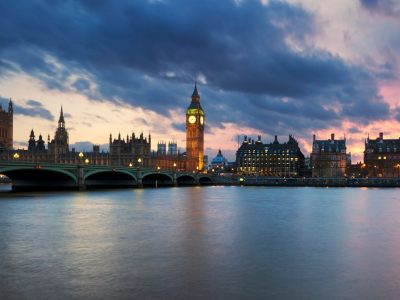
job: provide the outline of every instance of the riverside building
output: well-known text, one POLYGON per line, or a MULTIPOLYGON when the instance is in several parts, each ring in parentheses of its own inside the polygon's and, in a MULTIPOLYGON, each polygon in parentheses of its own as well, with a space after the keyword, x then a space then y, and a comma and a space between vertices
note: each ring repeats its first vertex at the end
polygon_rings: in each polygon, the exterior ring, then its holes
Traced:
POLYGON ((302 176, 304 165, 304 156, 299 147, 297 140, 291 135, 289 135, 289 141, 280 144, 276 135, 274 141, 268 144, 264 144, 261 140, 261 136, 258 136, 257 140, 252 139, 245 136, 243 141, 236 154, 236 165, 238 173, 246 175, 256 175, 276 177, 293 177, 302 176))
POLYGON ((312 177, 335 178, 342 177, 346 177, 347 156, 346 151, 346 139, 335 139, 335 135, 332 133, 330 139, 324 140, 317 140, 315 134, 313 136, 313 144, 312 148, 311 159, 312 177))
POLYGON ((361 166, 366 176, 372 178, 380 177, 387 178, 400 177, 400 139, 385 139, 382 131, 376 139, 371 139, 368 137, 365 141, 364 162, 361 166))

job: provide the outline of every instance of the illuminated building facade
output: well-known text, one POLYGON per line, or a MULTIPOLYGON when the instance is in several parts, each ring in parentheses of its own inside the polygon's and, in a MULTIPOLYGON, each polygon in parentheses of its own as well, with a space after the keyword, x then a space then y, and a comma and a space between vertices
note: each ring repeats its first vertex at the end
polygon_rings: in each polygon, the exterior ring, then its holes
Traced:
POLYGON ((204 133, 205 115, 200 103, 200 96, 197 89, 196 84, 193 93, 191 103, 187 110, 186 115, 186 171, 195 171, 197 170, 202 171, 204 168, 204 133))
POLYGON ((342 177, 346 176, 347 157, 346 150, 346 139, 341 139, 335 140, 335 136, 332 132, 330 139, 326 140, 317 140, 315 135, 313 135, 313 144, 312 148, 311 159, 312 177, 335 178, 342 177))
POLYGON ((11 99, 10 99, 8 107, 8 111, 3 110, 3 109, 0 105, 0 151, 5 151, 14 149, 13 148, 13 104, 11 99))
POLYGON ((371 139, 368 137, 365 142, 364 161, 362 168, 365 170, 366 176, 371 178, 382 177, 387 178, 400 177, 400 139, 384 139, 382 131, 376 139, 371 139))
POLYGON ((260 135, 256 141, 250 138, 245 137, 236 154, 236 165, 238 173, 248 175, 257 175, 277 177, 293 177, 302 176, 304 165, 304 156, 299 147, 298 143, 294 137, 290 135, 288 142, 283 143, 279 143, 277 136, 275 136, 274 142, 267 144, 262 143, 260 135))
POLYGON ((151 135, 149 134, 148 138, 144 137, 142 132, 138 138, 133 132, 130 136, 126 135, 126 141, 119 133, 118 138, 113 140, 111 133, 109 140, 109 147, 110 165, 116 165, 114 166, 123 165, 127 166, 130 164, 137 166, 150 167, 151 149, 151 135), (140 157, 140 163, 138 161, 140 157))

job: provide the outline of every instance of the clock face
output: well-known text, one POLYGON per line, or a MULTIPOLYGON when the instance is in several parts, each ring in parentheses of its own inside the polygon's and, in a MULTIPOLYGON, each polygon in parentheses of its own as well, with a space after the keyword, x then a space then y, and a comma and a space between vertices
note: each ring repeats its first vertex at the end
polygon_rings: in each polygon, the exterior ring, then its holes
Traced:
POLYGON ((200 124, 203 125, 204 121, 204 119, 202 115, 200 118, 200 124))
POLYGON ((196 121, 196 117, 192 115, 188 117, 190 118, 188 120, 190 124, 194 124, 196 121))

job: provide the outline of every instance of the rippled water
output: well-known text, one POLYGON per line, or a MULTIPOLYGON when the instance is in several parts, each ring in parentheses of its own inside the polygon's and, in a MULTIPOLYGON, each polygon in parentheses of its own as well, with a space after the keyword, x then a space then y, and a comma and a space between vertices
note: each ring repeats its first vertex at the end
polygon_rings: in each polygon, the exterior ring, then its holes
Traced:
POLYGON ((115 190, 105 191, 20 194, 0 194, 0 299, 231 299, 398 299, 400 294, 400 200, 399 189, 227 187, 191 187, 181 188, 115 190))

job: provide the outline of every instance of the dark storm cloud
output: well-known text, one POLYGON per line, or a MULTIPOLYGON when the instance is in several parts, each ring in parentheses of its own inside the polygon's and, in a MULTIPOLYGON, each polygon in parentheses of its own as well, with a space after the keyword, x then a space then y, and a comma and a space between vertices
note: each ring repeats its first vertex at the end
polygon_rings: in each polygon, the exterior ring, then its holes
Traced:
POLYGON ((365 8, 371 11, 371 12, 383 14, 388 16, 399 17, 400 15, 400 8, 397 0, 360 0, 361 5, 365 8))
MULTIPOLYGON (((388 119, 389 107, 378 95, 376 80, 377 75, 359 65, 350 65, 340 58, 307 43, 307 37, 313 34, 314 26, 313 16, 301 7, 274 0, 264 7, 257 1, 243 1, 239 6, 233 1, 143 1, 38 1, 5 2, 0 2, 0 53, 3 60, 15 63, 25 72, 35 75, 53 89, 73 88, 96 100, 105 99, 124 102, 166 114, 169 109, 187 107, 194 79, 199 73, 205 76, 208 85, 199 86, 207 116, 208 124, 221 127, 221 122, 234 122, 268 131, 275 130, 282 134, 307 131, 317 128, 339 125, 344 117, 363 124, 379 119, 388 119), (81 72, 90 73, 99 88, 95 92, 89 89, 90 83, 85 79, 78 79, 69 87, 67 83, 69 76, 81 72), (52 61, 52 56, 67 67, 61 68, 52 61), (298 45, 303 51, 297 51, 298 45)), ((363 5, 374 7, 372 2, 364 1, 363 5)))
MULTIPOLYGON (((19 115, 23 115, 33 117, 41 118, 52 121, 54 120, 54 116, 53 115, 49 110, 45 108, 41 102, 34 100, 27 100, 26 105, 22 106, 23 105, 18 105, 14 103, 13 110, 14 108, 14 114, 19 115)), ((0 96, 0 102, 1 106, 3 109, 8 110, 8 105, 9 101, 10 100, 0 96)))

